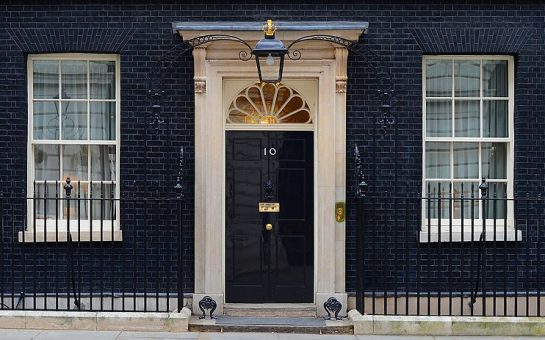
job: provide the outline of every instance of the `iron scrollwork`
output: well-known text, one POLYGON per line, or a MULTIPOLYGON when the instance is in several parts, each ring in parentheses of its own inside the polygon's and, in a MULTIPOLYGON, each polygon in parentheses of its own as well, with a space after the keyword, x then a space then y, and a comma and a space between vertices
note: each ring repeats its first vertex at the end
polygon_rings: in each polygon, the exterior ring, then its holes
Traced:
POLYGON ((209 315, 210 319, 215 319, 214 315, 213 317, 213 312, 215 311, 217 307, 217 303, 209 296, 204 296, 199 302, 198 304, 201 311, 202 311, 202 316, 198 318, 201 319, 205 319, 206 315, 205 310, 209 310, 209 315))
POLYGON ((327 314, 326 320, 339 320, 343 319, 338 316, 342 308, 342 303, 338 301, 335 297, 330 297, 323 305, 325 310, 327 314))
POLYGON ((184 148, 182 147, 181 146, 180 150, 178 166, 178 171, 176 180, 176 184, 174 188, 175 189, 177 193, 177 197, 179 198, 183 197, 183 181, 184 161, 185 163, 184 156, 184 148))
POLYGON ((323 41, 338 45, 346 48, 352 53, 361 57, 377 77, 381 88, 377 92, 381 104, 380 108, 381 114, 377 119, 377 123, 382 127, 384 133, 386 133, 389 127, 395 123, 395 118, 391 111, 394 97, 393 83, 391 77, 390 71, 386 66, 384 60, 378 55, 376 51, 372 50, 366 45, 362 44, 336 36, 328 35, 308 35, 295 40, 287 46, 288 52, 288 57, 292 60, 299 60, 302 56, 300 50, 291 48, 295 45, 307 41, 323 41))
POLYGON ((364 198, 367 192, 367 184, 365 181, 365 175, 363 169, 363 161, 361 157, 359 149, 356 144, 354 147, 354 155, 356 166, 356 174, 355 197, 356 199, 360 199, 364 198))

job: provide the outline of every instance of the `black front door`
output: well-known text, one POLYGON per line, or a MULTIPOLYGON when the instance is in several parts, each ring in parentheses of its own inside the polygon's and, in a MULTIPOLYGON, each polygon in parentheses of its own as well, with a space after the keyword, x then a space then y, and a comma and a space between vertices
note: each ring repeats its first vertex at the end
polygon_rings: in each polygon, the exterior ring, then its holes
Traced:
POLYGON ((247 131, 227 131, 226 136, 226 302, 313 302, 313 206, 313 132, 247 131), (279 212, 263 212, 263 210, 276 210, 279 206, 279 212))

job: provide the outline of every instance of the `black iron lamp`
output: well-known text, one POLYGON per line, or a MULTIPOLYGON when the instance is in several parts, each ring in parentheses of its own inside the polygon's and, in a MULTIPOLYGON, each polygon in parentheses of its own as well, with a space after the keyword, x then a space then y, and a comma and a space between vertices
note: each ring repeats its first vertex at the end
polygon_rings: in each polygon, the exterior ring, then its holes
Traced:
POLYGON ((283 42, 275 38, 276 26, 271 22, 273 21, 269 19, 264 27, 264 39, 260 40, 252 51, 252 53, 255 57, 256 61, 259 78, 261 82, 272 83, 281 82, 284 63, 284 58, 288 51, 283 42))

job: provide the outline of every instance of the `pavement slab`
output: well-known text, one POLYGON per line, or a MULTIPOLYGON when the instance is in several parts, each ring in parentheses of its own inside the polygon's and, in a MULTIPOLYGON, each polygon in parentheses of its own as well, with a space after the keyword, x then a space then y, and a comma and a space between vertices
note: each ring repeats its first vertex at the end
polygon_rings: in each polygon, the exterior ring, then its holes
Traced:
POLYGON ((40 330, 18 330, 4 329, 0 329, 0 339, 4 340, 28 340, 33 339, 38 335, 44 331, 40 330))
POLYGON ((433 340, 437 339, 432 336, 400 336, 378 335, 357 335, 356 338, 358 340, 433 340))
POLYGON ((154 332, 153 332, 123 332, 114 340, 127 340, 131 339, 138 340, 167 340, 190 339, 195 340, 199 339, 199 333, 195 332, 183 333, 154 332))
POLYGON ((58 330, 45 330, 31 339, 36 340, 64 340, 68 339, 81 340, 114 340, 118 337, 121 332, 119 331, 80 331, 58 330))

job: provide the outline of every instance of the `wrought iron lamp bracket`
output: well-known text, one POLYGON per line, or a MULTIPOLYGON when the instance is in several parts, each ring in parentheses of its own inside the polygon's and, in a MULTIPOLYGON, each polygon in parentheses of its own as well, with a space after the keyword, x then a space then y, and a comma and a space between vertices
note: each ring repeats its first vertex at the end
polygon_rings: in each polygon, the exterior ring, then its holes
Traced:
POLYGON ((350 52, 362 58, 377 76, 379 83, 382 88, 378 89, 376 93, 381 103, 380 108, 381 114, 377 121, 380 125, 384 133, 395 123, 395 118, 391 111, 393 105, 394 93, 393 84, 389 70, 386 66, 384 61, 377 52, 362 44, 336 36, 330 35, 308 35, 295 40, 287 46, 289 59, 294 60, 299 60, 302 56, 301 51, 292 47, 297 44, 310 41, 324 41, 347 48, 350 52))

